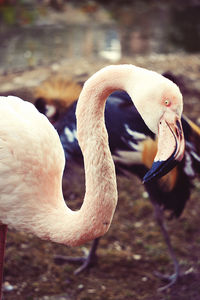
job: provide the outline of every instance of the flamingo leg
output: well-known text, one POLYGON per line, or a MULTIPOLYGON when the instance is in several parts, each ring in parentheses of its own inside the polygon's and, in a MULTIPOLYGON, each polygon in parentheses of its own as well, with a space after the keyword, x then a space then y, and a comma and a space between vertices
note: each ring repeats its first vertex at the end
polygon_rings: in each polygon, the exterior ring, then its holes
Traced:
POLYGON ((0 225, 0 300, 2 299, 2 289, 3 277, 3 273, 4 257, 5 249, 6 239, 7 229, 7 225, 0 225))
POLYGON ((159 291, 163 291, 170 287, 177 282, 178 279, 180 275, 180 270, 179 263, 177 259, 171 244, 171 241, 167 230, 164 221, 163 211, 158 204, 152 201, 155 211, 155 216, 157 223, 158 224, 160 228, 166 244, 168 248, 169 254, 173 263, 174 267, 174 273, 171 275, 165 275, 158 273, 160 272, 155 272, 156 276, 160 277, 161 279, 165 281, 169 281, 170 282, 166 285, 160 288, 159 287, 159 291))
POLYGON ((96 252, 99 242, 100 238, 97 238, 93 240, 92 245, 90 249, 89 254, 85 257, 73 257, 67 256, 57 255, 54 257, 54 261, 58 264, 63 264, 67 262, 74 263, 81 263, 81 266, 74 271, 74 274, 77 275, 83 271, 89 268, 94 265, 97 261, 97 257, 96 252))

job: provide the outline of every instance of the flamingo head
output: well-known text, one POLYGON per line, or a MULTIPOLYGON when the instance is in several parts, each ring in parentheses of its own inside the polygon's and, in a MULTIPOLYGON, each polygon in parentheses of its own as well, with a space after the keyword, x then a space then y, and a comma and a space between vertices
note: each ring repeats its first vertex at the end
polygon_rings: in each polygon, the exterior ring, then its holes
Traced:
MULTIPOLYGON (((145 90, 140 101, 136 101, 136 106, 148 127, 157 135, 158 143, 157 153, 154 160, 152 167, 144 177, 144 181, 145 183, 151 180, 162 176, 169 172, 179 161, 181 161, 184 155, 185 144, 183 131, 181 121, 181 116, 183 108, 182 94, 176 84, 165 78, 162 79, 155 85, 155 83, 150 83, 148 94, 148 96, 145 90)), ((136 99, 137 97, 137 90, 136 92, 136 99)))

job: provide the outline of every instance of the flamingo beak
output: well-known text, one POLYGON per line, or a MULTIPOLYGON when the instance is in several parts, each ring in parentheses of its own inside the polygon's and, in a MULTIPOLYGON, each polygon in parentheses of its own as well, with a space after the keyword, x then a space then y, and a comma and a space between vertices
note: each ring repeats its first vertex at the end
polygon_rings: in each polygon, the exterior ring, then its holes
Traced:
POLYGON ((163 176, 176 166, 179 161, 181 161, 184 155, 185 143, 183 131, 181 121, 179 117, 172 111, 164 113, 162 117, 159 124, 158 135, 158 147, 156 156, 153 163, 152 167, 143 178, 143 182, 145 183, 163 176))

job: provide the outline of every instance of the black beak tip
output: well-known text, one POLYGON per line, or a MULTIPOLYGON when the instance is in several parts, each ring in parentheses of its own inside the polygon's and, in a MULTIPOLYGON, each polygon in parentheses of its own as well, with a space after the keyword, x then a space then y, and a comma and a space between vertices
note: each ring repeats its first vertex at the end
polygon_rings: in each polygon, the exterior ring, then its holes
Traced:
POLYGON ((152 167, 146 174, 143 179, 143 183, 146 183, 151 181, 155 179, 157 179, 165 175, 170 171, 177 165, 178 161, 176 160, 172 157, 171 156, 168 160, 164 161, 154 161, 152 167))
POLYGON ((160 168, 160 167, 162 164, 162 162, 158 161, 157 162, 153 162, 153 164, 151 168, 145 175, 143 178, 143 183, 145 183, 149 182, 158 177, 158 172, 160 168))

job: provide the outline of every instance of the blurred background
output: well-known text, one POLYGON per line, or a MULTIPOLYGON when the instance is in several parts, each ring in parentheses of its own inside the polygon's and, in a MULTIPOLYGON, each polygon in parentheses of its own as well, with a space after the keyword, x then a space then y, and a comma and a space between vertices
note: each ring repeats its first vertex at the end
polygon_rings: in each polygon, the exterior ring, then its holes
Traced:
MULTIPOLYGON (((82 82, 99 69, 109 64, 130 63, 162 73, 169 72, 178 78, 181 85, 184 98, 184 111, 196 124, 200 123, 200 0, 112 0, 81 1, 71 0, 0 0, 0 95, 14 94, 34 103, 36 90, 47 78, 54 76, 69 77, 78 82, 82 82)), ((184 213, 180 219, 169 222, 169 230, 183 268, 192 270, 194 274, 186 278, 173 289, 161 295, 155 290, 162 284, 153 274, 156 269, 168 272, 171 266, 164 243, 153 217, 153 210, 141 182, 134 176, 118 178, 119 194, 119 205, 110 231, 102 240, 99 247, 99 264, 77 276, 73 274, 75 267, 69 263, 58 267, 53 258, 55 254, 80 255, 89 249, 90 244, 74 249, 42 241, 30 235, 9 230, 5 266, 4 299, 66 299, 70 300, 109 299, 121 300, 126 299, 159 300, 163 299, 200 300, 199 278, 200 274, 200 238, 199 219, 200 207, 199 203, 200 187, 198 180, 194 181, 194 186, 190 200, 184 213)), ((78 166, 73 166, 70 172, 70 184, 66 183, 64 192, 66 199, 70 199, 69 204, 74 209, 80 205, 84 189, 84 179, 83 172, 78 166)))
MULTIPOLYGON (((185 61, 184 54, 197 54, 200 49, 200 36, 199 23, 200 7, 199 0, 193 0, 173 1, 147 1, 143 0, 89 1, 42 0, 38 1, 24 0, 0 0, 0 37, 1 41, 0 54, 0 75, 18 73, 32 69, 48 67, 50 72, 56 72, 61 67, 70 68, 69 73, 77 76, 90 71, 89 63, 97 62, 99 64, 117 63, 124 59, 141 59, 141 64, 144 56, 152 60, 164 60, 164 55, 177 55, 185 61), (73 67, 76 62, 76 68, 73 67)), ((23 81, 22 85, 35 86, 47 75, 39 72, 39 76, 28 78, 27 84, 23 81)), ((20 78, 15 79, 16 88, 20 87, 20 78)), ((9 89, 7 85, 1 86, 2 91, 9 89)))

